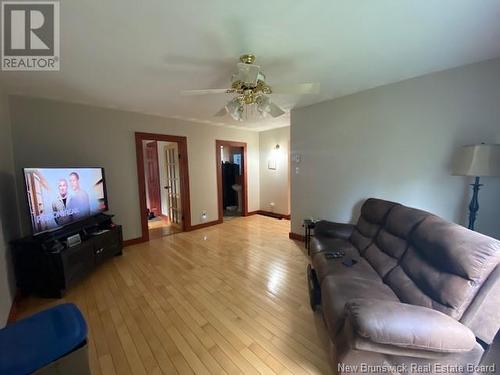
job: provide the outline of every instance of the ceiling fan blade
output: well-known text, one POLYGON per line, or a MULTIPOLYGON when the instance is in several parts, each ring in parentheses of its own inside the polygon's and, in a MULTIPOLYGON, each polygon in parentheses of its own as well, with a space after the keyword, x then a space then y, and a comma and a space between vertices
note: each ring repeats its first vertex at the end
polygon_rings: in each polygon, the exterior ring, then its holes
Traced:
POLYGON ((215 112, 214 117, 221 117, 226 115, 227 114, 227 110, 226 107, 224 107, 216 113, 215 112))
POLYGON ((282 85, 272 86, 271 89, 273 94, 300 94, 298 95, 305 94, 319 94, 320 90, 320 83, 301 83, 303 84, 286 85, 282 85))
POLYGON ((271 102, 269 104, 269 114, 273 117, 275 118, 285 114, 285 111, 283 110, 277 105, 271 102))
POLYGON ((209 94, 220 94, 231 93, 235 91, 232 89, 204 89, 202 90, 185 90, 181 91, 181 95, 186 96, 204 95, 209 94))

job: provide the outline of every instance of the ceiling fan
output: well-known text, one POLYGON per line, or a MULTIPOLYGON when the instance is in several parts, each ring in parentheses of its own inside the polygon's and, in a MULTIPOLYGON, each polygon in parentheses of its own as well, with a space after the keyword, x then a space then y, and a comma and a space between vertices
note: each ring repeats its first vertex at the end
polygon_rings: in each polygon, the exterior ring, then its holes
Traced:
POLYGON ((270 101, 269 95, 274 94, 300 95, 305 94, 319 94, 319 83, 305 83, 292 85, 270 86, 265 81, 266 78, 259 65, 254 64, 256 57, 251 54, 246 54, 239 57, 240 62, 237 65, 237 73, 233 74, 231 80, 231 87, 226 89, 185 90, 180 93, 184 95, 228 94, 234 94, 238 95, 228 102, 215 116, 223 116, 227 113, 236 120, 243 121, 245 116, 248 112, 248 108, 256 109, 261 116, 265 116, 268 114, 273 117, 278 117, 284 114, 284 110, 274 103, 270 101))

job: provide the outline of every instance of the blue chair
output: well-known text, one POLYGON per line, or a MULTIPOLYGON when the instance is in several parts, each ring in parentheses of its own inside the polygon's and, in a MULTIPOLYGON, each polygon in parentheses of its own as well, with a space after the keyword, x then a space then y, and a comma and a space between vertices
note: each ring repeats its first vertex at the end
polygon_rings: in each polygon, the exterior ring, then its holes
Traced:
POLYGON ((29 374, 44 375, 53 374, 90 375, 88 360, 87 337, 87 325, 79 309, 73 304, 61 304, 52 308, 48 309, 16 322, 0 330, 0 375, 20 375, 29 374))

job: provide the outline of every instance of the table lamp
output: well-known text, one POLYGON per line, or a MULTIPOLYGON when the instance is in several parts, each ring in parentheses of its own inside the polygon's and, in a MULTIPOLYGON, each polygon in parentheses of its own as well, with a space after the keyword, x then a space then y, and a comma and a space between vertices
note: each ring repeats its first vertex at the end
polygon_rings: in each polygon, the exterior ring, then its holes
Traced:
POLYGON ((469 221, 468 228, 474 231, 474 226, 479 208, 478 195, 480 187, 483 186, 480 182, 480 177, 493 176, 500 176, 500 144, 492 144, 488 145, 483 143, 478 145, 470 145, 461 147, 458 152, 454 160, 453 170, 452 174, 460 176, 471 176, 475 177, 474 184, 471 184, 473 192, 472 198, 469 207, 469 221))

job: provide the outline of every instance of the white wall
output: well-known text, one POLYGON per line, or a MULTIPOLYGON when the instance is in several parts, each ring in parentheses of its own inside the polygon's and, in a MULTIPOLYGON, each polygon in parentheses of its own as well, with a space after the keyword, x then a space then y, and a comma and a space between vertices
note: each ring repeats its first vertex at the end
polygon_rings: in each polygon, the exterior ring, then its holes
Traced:
POLYGON ((16 237, 18 233, 18 221, 13 157, 12 153, 11 130, 7 96, 0 91, 0 327, 4 326, 8 317, 15 291, 15 284, 13 270, 8 242, 16 237))
MULTIPOLYGON (((134 131, 187 136, 189 165, 191 209, 191 225, 201 224, 201 211, 206 210, 208 214, 207 221, 217 220, 218 211, 217 207, 215 145, 215 139, 246 142, 248 146, 248 157, 249 175, 254 177, 249 180, 249 191, 248 202, 250 211, 259 209, 259 135, 255 132, 165 118, 136 113, 40 99, 17 97, 10 97, 16 172, 27 166, 59 166, 70 165, 81 166, 96 165, 105 167, 110 209, 116 216, 114 220, 124 226, 124 239, 141 237, 134 131)), ((27 215, 21 215, 23 232, 28 233, 29 224, 27 215)), ((22 195, 19 200, 22 210, 27 205, 22 195)), ((18 179, 22 179, 19 172, 18 179)))
MULTIPOLYGON (((464 224, 470 197, 471 178, 450 176, 450 167, 454 152, 461 145, 479 143, 500 143, 500 60, 497 59, 409 80, 292 111, 291 120, 292 160, 294 152, 302 156, 300 164, 292 163, 292 231, 302 233, 301 220, 310 216, 345 222, 357 220, 361 202, 368 197, 378 197, 396 201, 433 212, 449 220, 464 224), (294 170, 299 166, 299 174, 294 170)), ((480 210, 477 224, 479 231, 500 238, 500 178, 484 178, 480 196, 480 210)))
POLYGON ((289 162, 290 126, 261 132, 259 133, 260 153, 260 209, 263 210, 286 215, 290 214, 290 185, 289 162), (276 170, 268 169, 268 161, 272 158, 276 158, 276 170), (274 150, 277 143, 280 147, 279 150, 274 150), (274 207, 270 205, 274 202, 274 207))

